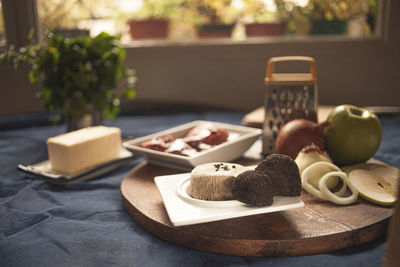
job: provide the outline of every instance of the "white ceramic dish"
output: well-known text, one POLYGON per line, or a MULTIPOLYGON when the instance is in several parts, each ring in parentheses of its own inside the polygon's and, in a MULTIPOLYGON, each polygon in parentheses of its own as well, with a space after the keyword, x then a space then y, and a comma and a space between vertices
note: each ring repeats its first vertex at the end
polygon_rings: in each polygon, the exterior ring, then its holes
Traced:
POLYGON ((151 163, 171 168, 175 168, 183 170, 190 170, 194 167, 203 163, 219 161, 228 162, 235 160, 241 157, 245 151, 249 149, 250 147, 262 133, 261 129, 259 129, 217 122, 205 121, 200 121, 195 121, 149 135, 124 142, 122 146, 138 155, 142 155, 151 163), (237 137, 224 143, 192 156, 184 156, 163 152, 141 147, 140 144, 145 141, 152 139, 154 137, 172 135, 177 138, 182 137, 192 128, 203 123, 211 123, 216 126, 224 129, 233 134, 237 134, 237 137))
POLYGON ((113 160, 96 166, 82 171, 74 175, 66 175, 62 173, 56 172, 51 169, 51 165, 49 160, 48 160, 31 165, 25 166, 21 164, 18 165, 17 169, 23 172, 31 177, 40 179, 51 183, 64 184, 68 184, 78 182, 95 178, 101 175, 109 172, 128 163, 134 159, 134 155, 129 151, 121 147, 121 152, 118 158, 113 160))
POLYGON ((258 214, 274 212, 303 207, 305 203, 297 197, 274 197, 274 201, 272 205, 264 207, 257 207, 245 204, 237 200, 221 201, 205 201, 192 198, 187 192, 190 182, 190 173, 183 173, 174 175, 158 176, 154 178, 157 187, 161 195, 168 215, 171 222, 174 226, 182 226, 209 222, 246 216, 258 214))

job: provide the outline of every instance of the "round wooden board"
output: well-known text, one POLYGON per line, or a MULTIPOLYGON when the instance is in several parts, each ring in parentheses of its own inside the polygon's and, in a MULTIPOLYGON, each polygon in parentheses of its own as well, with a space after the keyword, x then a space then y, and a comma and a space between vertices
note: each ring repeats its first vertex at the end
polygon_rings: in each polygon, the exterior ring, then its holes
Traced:
POLYGON ((179 171, 160 167, 144 162, 131 170, 123 180, 121 186, 121 193, 124 206, 135 221, 148 231, 159 238, 175 244, 207 252, 241 256, 253 256, 257 257, 272 256, 291 256, 324 253, 365 243, 380 237, 386 233, 388 221, 394 210, 390 208, 374 205, 360 199, 355 205, 341 206, 318 200, 307 193, 303 192, 301 198, 305 204, 303 208, 231 219, 187 226, 174 227, 170 222, 160 195, 154 181, 155 176, 182 173, 179 171))

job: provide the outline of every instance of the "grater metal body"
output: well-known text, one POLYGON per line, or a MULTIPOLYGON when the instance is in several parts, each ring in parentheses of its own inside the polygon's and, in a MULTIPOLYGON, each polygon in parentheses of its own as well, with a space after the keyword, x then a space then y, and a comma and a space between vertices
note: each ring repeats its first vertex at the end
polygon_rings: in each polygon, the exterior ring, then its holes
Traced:
POLYGON ((264 155, 276 152, 275 141, 282 126, 289 121, 293 119, 302 118, 308 119, 315 122, 317 121, 318 97, 318 93, 315 74, 315 62, 313 58, 307 57, 280 57, 276 58, 271 58, 268 64, 267 73, 265 81, 266 86, 266 90, 264 106, 265 110, 265 115, 263 127, 262 152, 264 155), (274 74, 274 63, 282 61, 292 61, 290 60, 310 61, 311 70, 309 74, 274 74))

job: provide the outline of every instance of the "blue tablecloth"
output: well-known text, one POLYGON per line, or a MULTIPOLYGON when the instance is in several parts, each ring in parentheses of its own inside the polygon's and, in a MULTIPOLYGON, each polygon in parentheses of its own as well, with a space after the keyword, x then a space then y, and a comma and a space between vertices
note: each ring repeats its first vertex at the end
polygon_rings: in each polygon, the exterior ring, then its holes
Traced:
MULTIPOLYGON (((15 169, 19 163, 28 165, 47 159, 46 139, 65 132, 65 125, 55 126, 43 126, 9 129, 3 123, 0 133, 0 266, 101 266, 105 265, 126 266, 312 266, 380 266, 385 248, 385 237, 366 244, 326 254, 292 257, 268 258, 258 258, 231 256, 206 253, 168 243, 153 236, 137 224, 121 205, 120 185, 127 172, 143 160, 139 157, 124 167, 96 179, 66 186, 60 186, 49 184, 40 180, 30 179, 15 169)), ((120 127, 124 136, 137 137, 152 133, 198 119, 218 121, 239 124, 244 114, 240 112, 210 111, 208 112, 185 112, 166 115, 152 115, 120 116, 114 121, 106 121, 107 125, 120 127)), ((383 131, 383 141, 379 150, 375 157, 394 166, 400 167, 400 122, 390 117, 382 117, 383 131)))

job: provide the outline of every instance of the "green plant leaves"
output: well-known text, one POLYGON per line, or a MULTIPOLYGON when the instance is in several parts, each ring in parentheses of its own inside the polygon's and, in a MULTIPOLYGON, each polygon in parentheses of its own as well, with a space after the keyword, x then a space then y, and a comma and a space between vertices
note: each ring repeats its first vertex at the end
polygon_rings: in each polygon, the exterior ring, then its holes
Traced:
POLYGON ((0 62, 11 62, 17 67, 20 62, 28 62, 33 66, 28 78, 33 83, 42 83, 43 87, 40 98, 46 110, 61 110, 67 120, 81 117, 95 109, 102 111, 103 115, 111 119, 115 118, 119 111, 119 97, 116 92, 119 83, 123 77, 126 87, 121 96, 132 99, 135 95, 134 87, 136 72, 125 68, 124 61, 126 54, 125 50, 121 47, 119 38, 106 33, 102 33, 94 37, 84 36, 73 38, 65 38, 48 32, 46 46, 40 46, 32 43, 28 46, 17 51, 14 47, 10 47, 6 52, 0 55, 0 62))

